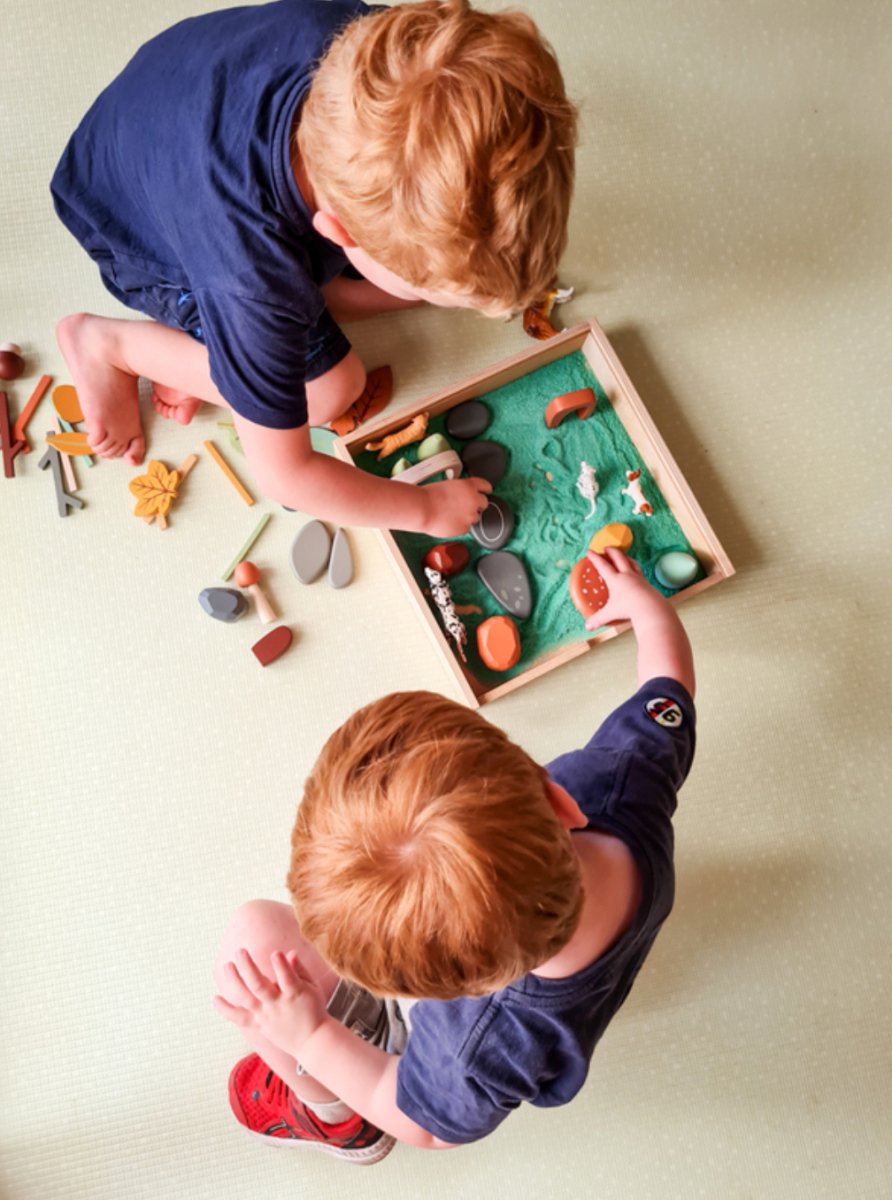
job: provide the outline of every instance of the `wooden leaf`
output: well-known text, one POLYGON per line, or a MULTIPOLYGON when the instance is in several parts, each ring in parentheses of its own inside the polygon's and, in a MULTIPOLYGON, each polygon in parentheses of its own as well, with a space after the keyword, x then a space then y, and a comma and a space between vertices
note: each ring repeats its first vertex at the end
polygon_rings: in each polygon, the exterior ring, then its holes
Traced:
POLYGON ((154 515, 163 516, 168 513, 177 493, 181 477, 179 470, 168 471, 164 464, 157 460, 151 460, 148 473, 137 477, 128 483, 128 488, 138 501, 133 514, 143 518, 154 515))
POLYGON ((87 441, 87 434, 78 432, 47 435, 46 441, 61 453, 73 456, 84 456, 89 455, 93 452, 87 441))
POLYGON ((339 437, 351 432, 359 425, 377 415, 385 408, 391 399, 393 388, 392 369, 388 364, 368 372, 366 386, 362 394, 346 412, 330 422, 330 427, 339 437))
POLYGON ((84 420, 84 416, 76 390, 72 385, 58 385, 52 393, 52 401, 59 416, 70 424, 75 424, 84 420))
POLYGON ((538 340, 545 340, 556 335, 558 332, 550 322, 539 306, 531 306, 524 310, 522 318, 522 324, 525 333, 538 340))

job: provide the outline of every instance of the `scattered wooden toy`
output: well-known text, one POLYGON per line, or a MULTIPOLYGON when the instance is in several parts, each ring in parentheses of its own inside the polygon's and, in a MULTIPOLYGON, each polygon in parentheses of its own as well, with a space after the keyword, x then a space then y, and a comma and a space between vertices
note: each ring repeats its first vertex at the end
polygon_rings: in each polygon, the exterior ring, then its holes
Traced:
POLYGON ((526 619, 532 611, 532 591, 528 574, 522 560, 516 555, 507 551, 497 551, 480 558, 476 564, 476 570, 480 579, 499 604, 518 619, 526 619))
POLYGON ((657 561, 654 566, 654 574, 658 582, 664 587, 671 590, 680 590, 694 581, 700 569, 700 565, 694 556, 684 551, 675 550, 664 553, 657 561))
POLYGON ((332 547, 328 567, 328 581, 331 587, 338 589, 348 586, 352 582, 354 571, 353 558, 345 531, 337 527, 332 543, 332 547))
POLYGON ((31 447, 26 436, 25 430, 30 419, 52 381, 52 376, 42 374, 15 423, 12 440, 14 445, 19 442, 23 442, 23 453, 31 453, 31 447))
POLYGON ((378 451, 377 460, 381 461, 397 450, 402 449, 424 438, 429 419, 429 413, 425 411, 418 414, 405 426, 377 441, 366 443, 365 449, 369 451, 378 451))
POLYGON ((24 371, 24 361, 20 347, 13 343, 2 343, 0 347, 0 379, 11 382, 17 379, 24 371))
POLYGON ((248 609, 248 603, 243 593, 234 589, 228 588, 211 587, 203 590, 199 595, 199 603, 204 612, 215 619, 227 623, 232 623, 238 620, 248 609))
POLYGON ((629 526, 623 523, 615 522, 604 526, 593 536, 588 548, 596 553, 602 554, 607 548, 614 547, 626 552, 631 548, 634 539, 632 531, 629 526))
POLYGON ((59 452, 53 447, 49 445, 37 466, 42 470, 51 467, 56 494, 59 516, 66 516, 69 508, 77 510, 84 508, 83 501, 78 497, 70 495, 65 489, 59 452))
POLYGON ((522 317, 522 323, 525 334, 538 340, 545 340, 556 335, 558 331, 549 320, 555 304, 563 304, 572 298, 575 289, 571 287, 565 288, 557 286, 550 290, 542 300, 524 310, 522 317))
POLYGON ((10 419, 8 399, 6 392, 0 392, 0 442, 2 442, 2 454, 5 477, 10 478, 14 476, 14 462, 15 454, 10 419))
POLYGON ((301 583, 310 584, 322 574, 329 560, 331 549, 331 536, 325 524, 319 520, 314 519, 307 522, 298 532, 293 541, 290 553, 290 560, 293 571, 301 583))
POLYGON ((587 555, 575 564, 569 579, 569 591, 572 602, 582 616, 586 620, 605 605, 609 597, 609 593, 603 579, 587 555))
POLYGON ((417 463, 453 450, 447 439, 441 433, 433 433, 424 438, 418 446, 416 453, 417 463))
POLYGON ((478 653, 484 664, 493 671, 502 672, 514 667, 520 659, 521 645, 518 629, 511 617, 503 615, 497 615, 488 618, 477 627, 476 636, 478 653))
POLYGON ((178 470, 170 470, 159 460, 151 460, 148 465, 148 471, 130 481, 128 488, 137 499, 137 503, 132 514, 150 524, 157 520, 157 524, 162 531, 168 527, 167 516, 177 495, 183 481, 197 461, 197 455, 189 455, 178 470))
POLYGON ((428 550, 423 559, 423 565, 440 572, 444 577, 449 578, 461 572, 468 564, 470 560, 470 551, 464 543, 458 542, 451 542, 436 545, 428 550))
POLYGON ((633 515, 640 515, 653 516, 653 508, 644 495, 640 480, 641 472, 640 468, 634 471, 626 471, 626 478, 629 485, 625 488, 621 489, 621 493, 630 497, 634 504, 633 515))
MULTIPOLYGON (((78 482, 75 473, 71 455, 61 455, 61 462, 67 489, 71 493, 78 491, 78 482)), ((60 418, 57 416, 55 420, 57 431, 60 434, 64 432, 60 418)))
POLYGON ((445 424, 446 431, 449 436, 465 440, 476 438, 486 430, 492 419, 491 411, 483 402, 472 400, 458 405, 450 410, 446 415, 445 424))
POLYGON ((595 515, 599 486, 597 482, 595 468, 583 460, 580 465, 580 471, 576 483, 576 487, 581 496, 591 504, 590 510, 584 519, 589 520, 595 515))
POLYGON ((265 514, 259 521, 252 532, 249 537, 236 556, 226 569, 222 576, 224 582, 228 580, 232 575, 236 567, 246 556, 269 522, 271 514, 265 514))
POLYGON ((394 478, 401 474, 412 467, 411 460, 406 457, 402 456, 394 462, 390 472, 391 478, 394 478))
POLYGON ((263 667, 265 667, 278 659, 292 644, 293 637, 291 629, 287 626, 277 626, 251 647, 252 652, 263 667))
POLYGON ((418 484, 439 474, 445 474, 448 480, 457 477, 462 473, 462 461, 453 449, 447 450, 408 466, 393 477, 398 481, 409 484, 418 484))
POLYGON ((213 442, 205 439, 204 445, 231 484, 248 506, 253 506, 254 499, 238 478, 235 473, 223 457, 213 442))
POLYGON ((244 559, 236 567, 234 573, 235 580, 238 586, 248 591, 254 599, 257 613, 262 623, 269 624, 277 619, 277 613, 264 592, 260 586, 261 573, 254 563, 244 559))
POLYGON ((456 613, 454 603, 449 586, 440 572, 425 566, 424 571, 429 583, 431 595, 440 613, 445 628, 450 637, 454 640, 457 651, 463 663, 467 661, 464 648, 467 643, 467 632, 464 625, 456 613))
POLYGON ((495 488, 504 476, 507 464, 507 450, 502 444, 487 440, 476 440, 470 442, 463 448, 461 456, 464 467, 468 475, 484 478, 495 488))
POLYGON ((85 419, 76 389, 71 385, 59 385, 53 390, 52 397, 53 404, 59 417, 70 424, 77 424, 85 419))
MULTIPOLYGON (((78 432, 73 425, 60 416, 56 416, 57 424, 63 433, 72 434, 78 432)), ((86 466, 91 468, 95 465, 93 457, 89 454, 78 455, 86 466)), ((87 437, 83 434, 85 443, 87 437)))
POLYGON ((470 532, 477 542, 486 549, 498 550, 509 540, 513 532, 515 522, 514 513, 505 501, 491 494, 487 507, 481 515, 480 520, 471 527, 470 532))
POLYGON ((554 397, 546 407, 545 416, 545 424, 550 430, 558 427, 569 414, 576 412, 580 420, 586 420, 592 416, 596 407, 597 399, 592 388, 587 387, 554 397))
POLYGON ((371 370, 367 374, 365 387, 361 395, 346 412, 329 423, 332 431, 339 436, 343 436, 353 431, 359 425, 377 415, 385 408, 390 401, 393 389, 392 369, 388 364, 371 370))
POLYGON ((46 439, 60 454, 71 456, 88 456, 92 454, 92 449, 88 443, 87 434, 82 432, 64 430, 64 425, 62 432, 49 432, 46 439))

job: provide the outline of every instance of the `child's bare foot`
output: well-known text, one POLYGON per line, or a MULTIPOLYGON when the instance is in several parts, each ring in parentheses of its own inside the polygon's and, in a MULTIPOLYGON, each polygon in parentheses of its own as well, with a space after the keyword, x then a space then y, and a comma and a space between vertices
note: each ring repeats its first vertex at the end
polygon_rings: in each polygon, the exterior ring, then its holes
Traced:
POLYGON ((93 452, 102 457, 110 458, 123 456, 128 463, 136 465, 142 462, 145 454, 145 439, 138 408, 138 379, 114 365, 114 343, 113 322, 108 319, 81 313, 63 318, 56 327, 57 340, 73 379, 84 414, 88 441, 93 452))
POLYGON ((189 424, 202 401, 185 392, 153 382, 152 389, 152 404, 160 416, 174 420, 183 425, 189 424))

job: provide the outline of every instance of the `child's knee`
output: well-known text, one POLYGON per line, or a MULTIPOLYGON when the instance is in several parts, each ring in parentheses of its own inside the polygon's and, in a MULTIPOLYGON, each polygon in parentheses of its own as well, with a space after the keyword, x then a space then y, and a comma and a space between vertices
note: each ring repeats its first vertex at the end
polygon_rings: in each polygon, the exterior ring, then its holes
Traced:
POLYGON ((366 369, 356 352, 351 350, 338 364, 306 385, 310 424, 321 425, 346 411, 362 394, 366 383, 366 369))
POLYGON ((245 903, 236 910, 225 927, 214 968, 214 974, 218 987, 222 987, 222 968, 230 961, 234 960, 239 949, 247 949, 259 964, 268 960, 273 950, 286 948, 289 931, 296 930, 295 918, 289 906, 275 901, 259 899, 245 903))

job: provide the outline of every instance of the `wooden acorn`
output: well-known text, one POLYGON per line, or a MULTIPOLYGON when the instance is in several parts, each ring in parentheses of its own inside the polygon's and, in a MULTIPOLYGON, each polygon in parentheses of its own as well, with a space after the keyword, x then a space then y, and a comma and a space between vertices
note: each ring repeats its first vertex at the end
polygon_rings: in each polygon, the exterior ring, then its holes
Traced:
POLYGON ((236 566, 234 574, 235 580, 239 587, 246 589, 253 596, 258 615, 262 623, 267 624, 277 619, 277 615, 269 600, 259 586, 261 575, 260 570, 251 562, 246 560, 241 562, 236 566))
POLYGON ((20 347, 12 343, 0 344, 0 379, 7 381, 15 381, 23 372, 25 366, 20 347))

